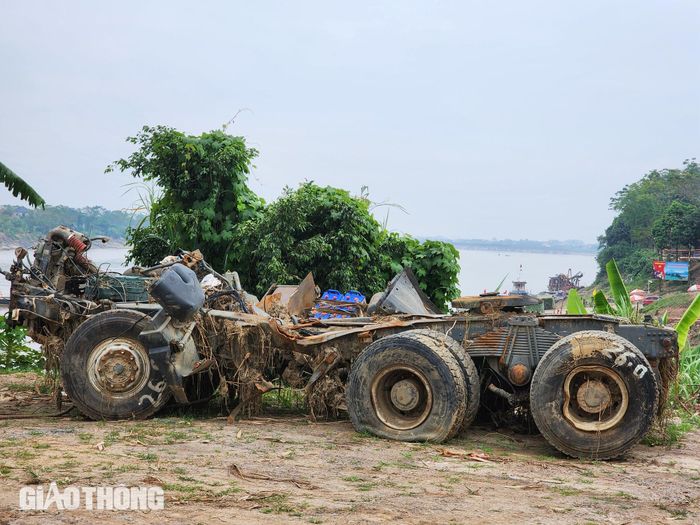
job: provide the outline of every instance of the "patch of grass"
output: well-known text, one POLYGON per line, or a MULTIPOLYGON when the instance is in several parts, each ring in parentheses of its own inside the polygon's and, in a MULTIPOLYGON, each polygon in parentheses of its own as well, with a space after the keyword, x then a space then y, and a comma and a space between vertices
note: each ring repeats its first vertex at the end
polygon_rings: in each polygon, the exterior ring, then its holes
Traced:
POLYGON ((46 449, 50 448, 50 445, 47 443, 36 443, 32 445, 32 448, 37 449, 46 449))
POLYGON ((615 493, 615 497, 620 499, 627 500, 635 500, 639 499, 635 496, 630 494, 623 491, 617 491, 619 492, 615 493))
POLYGON ((689 306, 693 299, 692 295, 684 291, 677 293, 669 294, 661 298, 653 303, 642 308, 642 313, 646 313, 654 315, 668 308, 686 308, 689 306))
POLYGON ((451 476, 447 476, 446 481, 449 484, 456 484, 462 481, 462 479, 460 476, 456 475, 449 475, 451 476))
POLYGON ((667 406, 665 419, 647 434, 642 442, 650 446, 661 445, 671 445, 677 443, 684 434, 692 430, 700 427, 700 415, 697 411, 697 407, 700 400, 700 346, 687 347, 680 353, 679 368, 677 379, 670 389, 669 402, 667 406))
POLYGON ((656 446, 663 445, 667 446, 675 444, 681 439, 684 434, 700 427, 700 415, 696 414, 690 414, 681 410, 675 410, 674 413, 677 414, 677 421, 672 421, 666 424, 664 428, 660 429, 656 429, 649 433, 644 437, 642 442, 649 446, 656 446))
POLYGON ((158 461, 158 457, 156 454, 150 453, 139 453, 135 456, 139 459, 149 462, 154 462, 158 461))
POLYGON ((697 403, 698 397, 700 393, 700 345, 693 347, 686 347, 680 354, 678 378, 671 393, 675 400, 680 401, 693 402, 697 403))
POLYGON ((357 477, 359 476, 348 476, 341 478, 345 481, 351 482, 355 483, 364 481, 363 478, 357 477))
POLYGON ((357 485, 357 489, 360 491, 364 491, 365 492, 370 491, 377 487, 377 483, 373 482, 362 482, 357 485))
POLYGON ((284 386, 265 392, 262 396, 262 401, 263 409, 268 409, 272 411, 291 412, 298 412, 306 410, 306 404, 303 390, 284 386))
POLYGON ((361 431, 359 432, 355 432, 352 437, 353 440, 362 440, 366 439, 371 440, 378 440, 380 439, 376 436, 366 431, 361 431))
POLYGON ((174 430, 169 432, 165 435, 165 443, 169 445, 172 444, 180 443, 185 441, 189 438, 189 434, 186 432, 174 430))
POLYGON ((189 476, 183 475, 179 475, 178 478, 179 481, 190 482, 197 482, 197 480, 196 479, 189 476))
POLYGON ((552 490, 564 496, 573 496, 581 494, 581 490, 574 487, 563 485, 559 486, 552 487, 552 490))
POLYGON ((40 482, 41 481, 41 477, 31 468, 27 468, 25 471, 28 477, 27 482, 27 483, 32 484, 36 484, 40 482))
POLYGON ((5 386, 12 392, 30 392, 34 390, 34 386, 32 384, 24 383, 9 383, 5 386))
POLYGON ((133 471, 137 471, 141 468, 137 465, 131 464, 126 464, 116 467, 113 471, 121 473, 133 471))
POLYGON ((202 487, 197 485, 177 483, 163 483, 161 487, 165 490, 183 493, 195 493, 201 491, 202 487))
POLYGON ((229 495, 240 492, 243 490, 241 488, 232 483, 230 487, 217 491, 214 492, 214 496, 221 497, 229 495))
POLYGON ((57 464, 57 468, 66 470, 70 470, 80 466, 80 462, 79 462, 75 460, 70 460, 58 465, 57 464))
POLYGON ((287 514, 291 516, 302 516, 301 510, 308 505, 302 504, 294 504, 289 501, 289 496, 285 494, 273 494, 262 500, 261 505, 262 505, 261 512, 268 514, 287 514))
POLYGON ((78 438, 79 438, 81 442, 86 443, 90 442, 94 436, 90 433, 82 432, 83 433, 78 433, 78 438))
POLYGON ((659 504, 655 504, 656 507, 669 513, 673 518, 680 519, 688 517, 689 512, 687 509, 679 507, 670 506, 662 503, 657 503, 659 504))
POLYGON ((28 450, 20 450, 15 453, 15 458, 20 459, 33 459, 37 457, 37 454, 28 450))
POLYGON ((121 436, 120 437, 120 432, 116 430, 115 430, 108 432, 105 436, 103 441, 105 446, 109 446, 119 441, 121 436))

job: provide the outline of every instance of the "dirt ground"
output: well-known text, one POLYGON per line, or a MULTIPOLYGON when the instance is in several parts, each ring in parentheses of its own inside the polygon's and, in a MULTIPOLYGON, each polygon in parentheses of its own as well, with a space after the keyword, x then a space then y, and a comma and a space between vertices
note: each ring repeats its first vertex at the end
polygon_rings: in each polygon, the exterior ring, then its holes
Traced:
MULTIPOLYGON (((0 523, 103 523, 173 523, 365 523, 388 522, 413 523, 637 523, 700 522, 700 432, 687 434, 679 445, 670 448, 639 445, 623 460, 607 462, 577 461, 561 456, 539 436, 526 436, 482 426, 445 445, 390 442, 354 432, 349 422, 312 423, 296 415, 252 419, 227 426, 225 418, 162 417, 140 422, 91 422, 78 417, 26 419, 0 419, 0 523), (161 485, 166 493, 164 511, 18 511, 18 492, 26 483, 47 486, 52 480, 63 486, 161 485)), ((50 399, 34 391, 31 374, 0 376, 0 413, 51 410, 50 399)))

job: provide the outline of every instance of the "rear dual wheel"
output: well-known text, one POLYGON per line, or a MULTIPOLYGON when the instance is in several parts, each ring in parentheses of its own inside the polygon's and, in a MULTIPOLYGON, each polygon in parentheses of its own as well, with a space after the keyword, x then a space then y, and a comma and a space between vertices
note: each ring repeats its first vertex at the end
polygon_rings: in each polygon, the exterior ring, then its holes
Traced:
POLYGON ((657 410, 658 392, 656 376, 645 356, 631 343, 618 335, 599 331, 581 331, 565 337, 553 345, 545 354, 539 363, 533 376, 530 394, 530 408, 537 427, 550 444, 567 455, 580 458, 609 459, 622 455, 638 442, 650 429, 657 410))
POLYGON ((447 334, 434 330, 422 329, 411 332, 431 338, 435 343, 448 349, 459 365, 462 371, 464 377, 467 394, 467 402, 464 420, 459 431, 460 433, 468 428, 474 421, 477 415, 480 404, 480 379, 478 371, 472 359, 461 344, 447 334))
MULTIPOLYGON (((423 330, 414 330, 382 338, 372 344, 360 354, 353 364, 347 384, 346 397, 349 415, 356 430, 369 432, 380 437, 404 441, 427 441, 442 442, 454 436, 462 427, 468 412, 471 419, 471 403, 479 401, 469 394, 474 389, 467 381, 461 364, 450 349, 449 337, 439 333, 423 330)), ((465 352, 470 381, 475 376, 476 370, 465 352)))

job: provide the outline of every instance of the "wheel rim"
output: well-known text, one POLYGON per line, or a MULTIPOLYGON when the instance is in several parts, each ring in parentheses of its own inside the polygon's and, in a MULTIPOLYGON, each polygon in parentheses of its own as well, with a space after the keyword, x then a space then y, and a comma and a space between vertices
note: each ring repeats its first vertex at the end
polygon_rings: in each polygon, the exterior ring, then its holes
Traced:
POLYGON ((431 410, 433 401, 432 390, 425 376, 416 368, 406 365, 394 365, 383 370, 375 376, 371 386, 371 396, 376 415, 385 425, 397 430, 409 430, 417 427, 426 420, 431 410))
POLYGON ((598 432, 615 427, 624 417, 627 411, 629 403, 629 395, 626 385, 618 373, 612 369, 606 367, 593 365, 591 366, 580 366, 573 369, 567 376, 564 383, 564 392, 565 396, 563 413, 565 418, 577 429, 585 431, 598 432))
POLYGON ((102 342, 94 347, 88 359, 88 375, 91 385, 105 396, 117 398, 126 398, 141 390, 147 383, 150 373, 148 357, 146 350, 138 341, 126 338, 112 338, 102 342))

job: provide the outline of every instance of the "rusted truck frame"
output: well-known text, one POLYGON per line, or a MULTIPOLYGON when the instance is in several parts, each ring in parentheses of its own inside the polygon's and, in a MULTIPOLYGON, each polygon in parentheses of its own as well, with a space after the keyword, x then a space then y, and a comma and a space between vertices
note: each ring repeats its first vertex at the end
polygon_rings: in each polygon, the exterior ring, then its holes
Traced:
POLYGON ((27 326, 31 337, 42 344, 50 366, 60 365, 62 386, 81 412, 94 419, 147 418, 172 400, 183 405, 207 398, 215 391, 235 401, 238 410, 245 409, 276 379, 305 390, 312 414, 323 418, 347 411, 356 429, 388 438, 412 441, 444 441, 467 429, 479 414, 495 423, 535 426, 554 447, 571 456, 605 459, 621 455, 642 438, 663 406, 668 388, 675 375, 678 352, 675 331, 660 326, 623 324, 620 319, 606 316, 535 315, 523 311, 532 299, 521 296, 464 297, 453 301, 453 314, 438 314, 406 270, 370 302, 371 317, 327 320, 305 318, 312 280, 287 294, 294 315, 281 316, 270 293, 259 302, 242 291, 235 278, 225 278, 209 267, 199 254, 184 252, 159 267, 134 271, 151 284, 147 302, 90 298, 83 285, 100 274, 86 256, 91 240, 79 233, 60 226, 40 241, 30 264, 26 250, 18 248, 16 261, 5 275, 12 283, 9 322, 27 326), (205 275, 215 275, 220 289, 205 296, 199 281, 205 275))

